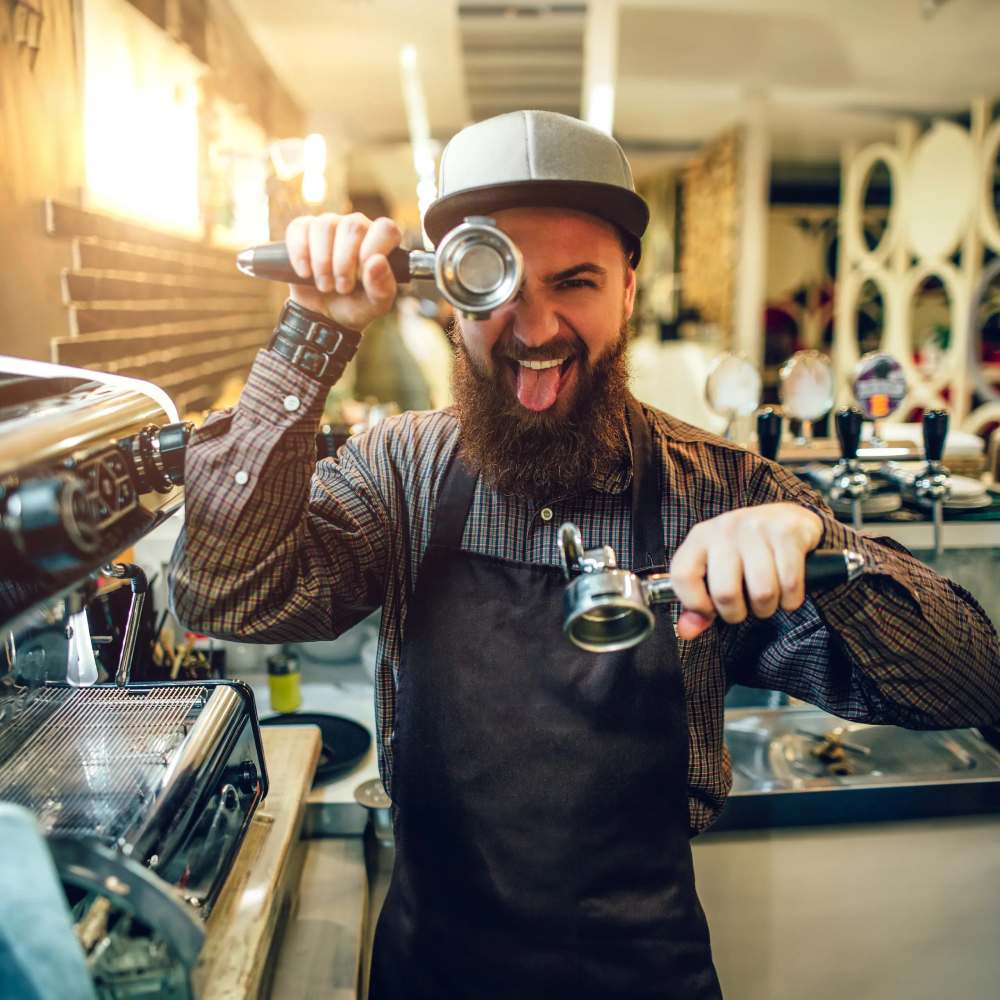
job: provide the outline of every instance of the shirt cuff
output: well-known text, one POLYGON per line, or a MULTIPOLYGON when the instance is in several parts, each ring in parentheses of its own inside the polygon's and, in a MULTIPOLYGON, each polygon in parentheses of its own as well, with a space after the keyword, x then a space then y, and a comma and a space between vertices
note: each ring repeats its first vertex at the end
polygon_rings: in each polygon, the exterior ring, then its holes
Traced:
MULTIPOLYGON (((320 418, 332 382, 328 380, 320 382, 308 376, 279 355, 267 350, 259 350, 239 400, 239 410, 269 423, 288 426, 305 421, 315 425, 320 418)), ((345 360, 332 359, 329 371, 339 377, 353 354, 352 350, 345 360)))

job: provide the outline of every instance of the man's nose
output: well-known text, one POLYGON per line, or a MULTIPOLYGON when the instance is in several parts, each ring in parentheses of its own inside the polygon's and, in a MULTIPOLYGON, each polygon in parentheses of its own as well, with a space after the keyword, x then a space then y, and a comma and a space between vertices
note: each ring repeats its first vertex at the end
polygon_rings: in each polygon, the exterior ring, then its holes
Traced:
POLYGON ((513 332, 515 337, 527 347, 541 347, 558 334, 560 325, 559 316, 546 296, 537 292, 530 292, 522 288, 514 302, 514 315, 513 332))

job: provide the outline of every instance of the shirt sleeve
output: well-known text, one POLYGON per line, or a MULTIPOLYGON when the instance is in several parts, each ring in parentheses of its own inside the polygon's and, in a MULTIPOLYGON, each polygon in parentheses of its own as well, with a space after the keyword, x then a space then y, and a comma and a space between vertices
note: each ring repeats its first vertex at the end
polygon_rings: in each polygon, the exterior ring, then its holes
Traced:
POLYGON ((384 590, 388 517, 362 445, 348 441, 336 458, 316 462, 315 436, 328 388, 305 375, 271 352, 261 351, 255 361, 237 407, 232 412, 216 414, 194 433, 185 456, 185 521, 173 554, 168 573, 173 610, 187 627, 220 637, 268 642, 332 639, 381 604, 384 590))
POLYGON ((866 536, 839 522, 816 493, 779 465, 762 460, 749 479, 745 505, 795 501, 814 511, 824 521, 820 548, 852 549, 864 555, 866 566, 859 579, 810 596, 794 614, 780 611, 766 622, 751 618, 737 626, 722 626, 728 675, 733 682, 783 691, 849 720, 922 729, 982 726, 1000 721, 1000 646, 994 626, 974 598, 957 583, 941 576, 891 539, 866 536))

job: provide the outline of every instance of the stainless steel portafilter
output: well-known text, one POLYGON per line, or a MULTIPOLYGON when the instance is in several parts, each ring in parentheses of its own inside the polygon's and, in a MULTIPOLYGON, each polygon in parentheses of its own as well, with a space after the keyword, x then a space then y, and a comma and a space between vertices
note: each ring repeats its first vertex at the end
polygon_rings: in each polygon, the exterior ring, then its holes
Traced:
MULTIPOLYGON (((645 640, 653 631, 656 623, 652 607, 675 599, 670 576, 661 572, 642 576, 618 567, 614 551, 609 545, 585 551, 579 529, 569 521, 560 527, 559 540, 567 586, 564 593, 563 628, 569 640, 582 649, 592 652, 610 652, 627 649, 645 640)), ((807 556, 805 564, 805 583, 809 591, 850 581, 859 575, 864 567, 864 557, 853 550, 815 550, 807 556)))
MULTIPOLYGON (((471 216, 444 236, 434 252, 397 248, 388 255, 389 265, 398 282, 405 283, 416 278, 433 278, 442 296, 467 318, 479 320, 489 318, 491 314, 516 296, 523 282, 524 268, 521 252, 506 233, 490 217, 471 216)), ((301 278, 292 267, 285 242, 278 242, 242 250, 237 257, 237 267, 244 274, 293 284, 312 285, 312 278, 301 278)))

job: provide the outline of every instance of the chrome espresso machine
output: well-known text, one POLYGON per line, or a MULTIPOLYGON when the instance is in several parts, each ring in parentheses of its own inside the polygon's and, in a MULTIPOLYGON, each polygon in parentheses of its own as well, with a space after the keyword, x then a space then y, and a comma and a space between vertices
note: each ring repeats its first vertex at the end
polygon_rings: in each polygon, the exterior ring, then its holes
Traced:
POLYGON ((183 497, 183 453, 191 426, 181 422, 167 394, 147 382, 0 356, 0 769, 0 939, 0 994, 36 997, 190 997, 191 977, 204 937, 204 924, 268 784, 251 689, 230 681, 131 682, 133 664, 149 652, 136 642, 148 584, 140 567, 112 560, 180 507, 183 497), (120 651, 110 669, 95 657, 94 646, 112 637, 92 634, 88 611, 106 586, 120 587, 129 584, 129 606, 117 628, 120 651))

